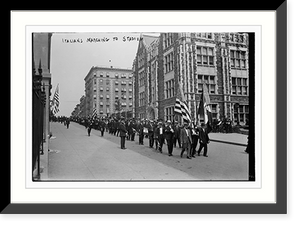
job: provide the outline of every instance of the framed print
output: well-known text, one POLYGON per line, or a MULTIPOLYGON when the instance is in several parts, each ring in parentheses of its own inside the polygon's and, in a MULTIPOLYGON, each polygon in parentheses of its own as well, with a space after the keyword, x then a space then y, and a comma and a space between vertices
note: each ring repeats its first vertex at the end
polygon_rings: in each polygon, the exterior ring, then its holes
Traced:
POLYGON ((200 10, 104 11, 49 11, 42 14, 37 11, 11 11, 11 80, 12 132, 8 188, 10 200, 3 206, 2 213, 167 213, 286 213, 286 159, 286 46, 286 0, 277 5, 273 4, 268 9, 242 8, 205 8, 200 10), (21 94, 26 102, 20 104, 17 99, 21 94))

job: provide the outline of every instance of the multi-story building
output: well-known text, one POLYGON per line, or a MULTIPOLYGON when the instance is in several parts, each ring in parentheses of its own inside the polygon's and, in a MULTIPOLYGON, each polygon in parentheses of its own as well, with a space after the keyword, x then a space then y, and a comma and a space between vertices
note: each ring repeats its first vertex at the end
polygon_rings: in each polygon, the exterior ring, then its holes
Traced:
POLYGON ((141 118, 158 118, 166 120, 173 120, 175 116, 174 111, 175 98, 179 96, 179 87, 180 85, 193 118, 196 119, 197 108, 203 89, 203 85, 206 84, 210 97, 213 118, 217 118, 228 117, 237 123, 245 124, 249 114, 249 94, 248 37, 247 33, 162 33, 157 37, 142 36, 133 65, 133 73, 135 80, 135 116, 141 118))
POLYGON ((94 108, 96 108, 98 116, 109 116, 112 114, 120 112, 128 113, 132 112, 133 106, 133 78, 131 69, 125 69, 110 67, 100 67, 96 66, 91 68, 85 79, 85 116, 91 116, 94 108))

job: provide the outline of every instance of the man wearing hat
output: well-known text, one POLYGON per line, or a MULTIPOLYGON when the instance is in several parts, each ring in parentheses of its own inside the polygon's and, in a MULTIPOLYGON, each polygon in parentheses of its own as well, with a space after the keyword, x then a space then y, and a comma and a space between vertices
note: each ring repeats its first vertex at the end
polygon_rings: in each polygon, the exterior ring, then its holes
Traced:
POLYGON ((164 130, 163 123, 160 121, 159 121, 156 129, 157 143, 158 141, 159 148, 158 148, 161 153, 162 153, 162 149, 164 141, 164 130))
POLYGON ((173 148, 173 142, 174 130, 171 124, 171 121, 169 120, 167 120, 165 130, 165 138, 167 142, 168 150, 168 155, 171 156, 172 156, 173 148))
POLYGON ((207 146, 210 141, 206 128, 206 125, 203 123, 201 123, 201 129, 199 131, 199 138, 200 146, 198 152, 198 156, 200 156, 200 151, 201 153, 202 148, 204 148, 204 152, 203 156, 208 157, 207 154, 208 148, 207 146))
POLYGON ((184 127, 181 131, 181 141, 182 145, 181 158, 183 155, 184 151, 187 151, 187 158, 190 159, 191 159, 191 148, 192 140, 191 131, 188 126, 188 123, 186 122, 184 122, 184 127))
POLYGON ((126 149, 125 146, 125 139, 127 132, 125 125, 125 123, 124 119, 121 119, 119 126, 119 130, 121 139, 121 149, 126 149))

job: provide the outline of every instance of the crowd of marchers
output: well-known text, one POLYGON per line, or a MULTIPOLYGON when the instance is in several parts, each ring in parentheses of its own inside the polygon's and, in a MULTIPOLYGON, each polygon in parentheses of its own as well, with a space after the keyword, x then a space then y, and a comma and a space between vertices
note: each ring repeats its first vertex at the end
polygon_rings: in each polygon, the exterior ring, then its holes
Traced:
POLYGON ((70 118, 64 118, 64 122, 72 120, 86 127, 88 136, 90 136, 92 129, 100 131, 100 135, 103 136, 105 132, 121 138, 121 149, 126 149, 125 145, 125 141, 134 141, 137 139, 139 145, 150 146, 148 147, 154 149, 158 152, 162 153, 163 146, 167 146, 168 155, 173 157, 173 148, 177 147, 181 148, 181 152, 180 156, 190 159, 194 158, 197 154, 199 157, 203 148, 203 156, 208 157, 207 153, 208 151, 208 145, 210 141, 208 135, 209 131, 204 123, 197 125, 191 122, 184 122, 181 124, 176 121, 171 122, 170 120, 165 121, 161 120, 137 119, 111 118, 104 118, 90 117, 86 118, 78 117, 72 117, 70 118))

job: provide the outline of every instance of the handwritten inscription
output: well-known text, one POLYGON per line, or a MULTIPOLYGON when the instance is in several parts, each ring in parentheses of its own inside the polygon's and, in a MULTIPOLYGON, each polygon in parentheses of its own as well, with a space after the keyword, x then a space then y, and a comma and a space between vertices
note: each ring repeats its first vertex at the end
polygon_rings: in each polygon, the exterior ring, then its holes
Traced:
POLYGON ((137 37, 129 36, 117 37, 118 36, 110 38, 106 37, 100 37, 102 38, 96 37, 90 37, 85 39, 81 38, 62 38, 62 42, 65 43, 73 44, 92 43, 103 43, 120 41, 121 42, 126 42, 139 41, 143 39, 142 37, 137 37))

